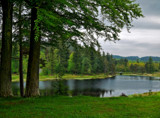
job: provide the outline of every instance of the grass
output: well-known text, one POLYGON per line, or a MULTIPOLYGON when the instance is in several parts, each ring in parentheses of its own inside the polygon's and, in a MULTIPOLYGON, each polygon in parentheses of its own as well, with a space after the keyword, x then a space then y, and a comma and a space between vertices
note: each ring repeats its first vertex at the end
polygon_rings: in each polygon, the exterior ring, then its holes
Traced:
MULTIPOLYGON (((113 77, 110 75, 102 74, 98 74, 84 75, 78 74, 80 75, 72 74, 65 74, 63 77, 63 79, 76 79, 80 80, 89 79, 102 79, 110 77, 113 77)), ((156 77, 160 77, 160 72, 156 72, 152 74, 144 73, 145 74, 139 73, 134 74, 136 73, 130 73, 126 72, 122 74, 125 75, 129 75, 133 76, 131 75, 138 76, 149 76, 156 77)), ((52 80, 56 79, 56 75, 51 75, 53 76, 49 75, 40 75, 39 78, 40 76, 40 81, 52 80)), ((12 81, 14 82, 19 81, 19 75, 16 74, 12 74, 12 81)), ((26 74, 24 74, 24 81, 26 81, 26 74)))
POLYGON ((73 97, 57 96, 48 97, 26 98, 0 98, 0 118, 159 118, 160 116, 160 111, 159 113, 160 107, 160 96, 156 94, 157 95, 153 95, 145 97, 139 96, 133 97, 123 97, 101 98, 93 97, 81 96, 73 97))
POLYGON ((128 75, 141 76, 145 76, 156 77, 160 77, 160 72, 155 72, 151 74, 147 73, 132 73, 124 72, 123 75, 128 75))
MULTIPOLYGON (((85 75, 81 75, 69 74, 65 74, 63 77, 63 79, 76 79, 80 80, 89 79, 103 79, 108 77, 112 77, 112 76, 104 74, 99 74, 85 75)), ((56 79, 56 77, 54 74, 53 76, 49 75, 45 76, 46 75, 40 75, 40 81, 52 80, 56 79)), ((12 81, 14 81, 12 82, 19 81, 19 75, 13 74, 12 77, 12 81)), ((24 75, 24 82, 26 78, 26 75, 24 75)))
MULTIPOLYGON (((61 96, 49 96, 45 97, 25 98, 16 97, 8 98, 0 98, 0 118, 160 118, 160 92, 151 92, 153 93, 135 94, 128 97, 122 97, 100 98, 95 97, 79 96, 73 97, 61 96)), ((62 78, 69 79, 85 79, 104 78, 106 75, 101 74, 97 75, 71 75, 67 74, 62 78)), ((54 76, 40 76, 40 80, 46 80, 55 79, 54 76)), ((160 73, 155 73, 151 75, 148 75, 144 74, 144 76, 160 76, 160 73)), ((18 81, 18 75, 13 75, 13 79, 14 81, 18 81)), ((128 73, 129 76, 132 73, 128 73)))

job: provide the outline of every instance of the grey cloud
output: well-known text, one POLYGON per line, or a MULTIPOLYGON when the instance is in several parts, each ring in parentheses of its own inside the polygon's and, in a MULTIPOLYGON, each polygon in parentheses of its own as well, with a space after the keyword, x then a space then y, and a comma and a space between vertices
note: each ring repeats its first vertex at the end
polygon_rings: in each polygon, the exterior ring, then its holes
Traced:
POLYGON ((133 28, 142 29, 160 29, 160 24, 147 21, 146 22, 144 17, 144 20, 140 20, 142 21, 138 20, 134 21, 133 26, 133 28))
POLYGON ((137 1, 140 5, 145 16, 146 15, 154 15, 158 16, 156 15, 160 16, 160 0, 137 0, 136 3, 137 1))
POLYGON ((102 45, 104 51, 107 52, 111 53, 115 55, 130 56, 141 56, 139 57, 144 56, 160 56, 160 52, 159 48, 160 42, 158 43, 144 43, 146 42, 142 43, 139 43, 133 40, 122 40, 114 44, 112 43, 103 43, 103 47, 102 45))
POLYGON ((120 35, 121 40, 114 44, 113 42, 108 42, 104 43, 103 41, 100 41, 102 48, 105 52, 108 52, 115 55, 128 56, 160 56, 160 49, 159 51, 160 43, 160 34, 159 36, 160 30, 160 0, 136 0, 140 5, 142 8, 143 13, 145 17, 146 18, 141 18, 137 20, 134 20, 133 25, 135 26, 131 29, 131 33, 128 34, 124 29, 120 35))
POLYGON ((156 23, 157 22, 152 22, 152 20, 159 20, 160 18, 160 0, 136 0, 138 1, 135 1, 139 3, 141 8, 142 8, 142 11, 145 17, 137 20, 133 20, 135 21, 133 23, 134 27, 141 29, 160 29, 160 24, 156 23), (154 17, 155 16, 157 17, 154 17))

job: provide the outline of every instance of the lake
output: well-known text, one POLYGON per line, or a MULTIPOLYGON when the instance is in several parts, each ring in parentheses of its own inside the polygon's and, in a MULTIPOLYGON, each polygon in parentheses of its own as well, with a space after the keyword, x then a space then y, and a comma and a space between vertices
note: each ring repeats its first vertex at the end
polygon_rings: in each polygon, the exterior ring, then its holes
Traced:
MULTIPOLYGON (((135 76, 127 76, 119 75, 121 76, 117 76, 110 78, 103 79, 99 79, 79 80, 67 80, 59 81, 55 80, 49 81, 40 81, 39 84, 40 92, 42 96, 45 96, 59 94, 72 96, 83 95, 101 97, 108 97, 119 96, 123 93, 126 95, 136 94, 141 93, 143 93, 151 91, 160 91, 160 77, 155 77, 135 76)), ((19 84, 18 82, 14 82, 12 85, 13 89, 13 94, 15 95, 19 95, 19 84)))

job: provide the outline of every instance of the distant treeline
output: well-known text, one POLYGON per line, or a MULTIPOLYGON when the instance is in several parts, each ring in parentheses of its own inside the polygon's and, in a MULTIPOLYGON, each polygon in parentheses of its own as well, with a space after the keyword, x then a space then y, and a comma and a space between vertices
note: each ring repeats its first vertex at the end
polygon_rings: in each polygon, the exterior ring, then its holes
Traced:
POLYGON ((141 57, 141 58, 137 56, 131 56, 125 57, 117 55, 113 55, 113 58, 116 59, 125 59, 125 58, 129 60, 130 61, 137 61, 137 60, 145 62, 149 61, 149 58, 151 57, 154 62, 160 62, 160 57, 151 56, 149 56, 141 57))
MULTIPOLYGON (((40 56, 40 74, 45 75, 50 75, 57 74, 57 76, 62 76, 62 75, 67 73, 74 74, 94 74, 98 73, 113 74, 113 76, 117 72, 122 72, 143 73, 151 73, 156 72, 160 70, 160 66, 159 62, 157 62, 153 61, 152 57, 149 57, 148 61, 141 61, 138 57, 135 61, 131 61, 131 56, 128 60, 127 58, 115 59, 115 57, 108 53, 103 52, 103 54, 100 49, 96 49, 92 44, 88 46, 81 46, 76 42, 75 41, 73 46, 60 42, 59 42, 55 49, 51 46, 45 46, 45 45, 41 47, 40 56)), ((18 62, 17 58, 12 58, 12 73, 18 73, 18 62)), ((27 72, 27 62, 28 58, 27 53, 25 57, 24 55, 23 63, 24 67, 23 69, 24 73, 27 72)), ((14 57, 18 57, 18 49, 17 45, 13 45, 13 55, 14 57)))
MULTIPOLYGON (((107 54, 103 53, 105 52, 101 53, 100 49, 95 49, 94 45, 84 46, 78 45, 76 41, 73 46, 60 42, 59 42, 55 49, 51 46, 45 46, 41 47, 40 56, 40 74, 45 75, 54 75, 52 74, 62 75, 66 73, 75 74, 94 74, 98 73, 115 74, 115 59, 113 59, 112 55, 108 53, 107 54)), ((18 73, 18 62, 17 58, 12 58, 12 73, 18 73)), ((23 63, 24 67, 23 68, 24 73, 28 72, 27 71, 27 65, 28 55, 26 55, 25 57, 24 55, 23 63)), ((18 49, 17 45, 14 45, 13 48, 13 53, 14 57, 18 57, 18 49)))

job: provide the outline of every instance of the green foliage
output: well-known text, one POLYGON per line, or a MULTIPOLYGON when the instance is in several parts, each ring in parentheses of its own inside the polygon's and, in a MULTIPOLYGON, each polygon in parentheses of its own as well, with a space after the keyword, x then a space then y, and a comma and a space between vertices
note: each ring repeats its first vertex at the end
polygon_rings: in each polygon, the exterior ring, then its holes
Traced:
POLYGON ((128 30, 132 26, 131 22, 132 24, 133 19, 136 19, 140 17, 143 17, 142 12, 139 6, 140 5, 134 2, 136 1, 130 0, 111 0, 113 1, 104 0, 98 1, 100 0, 91 0, 93 1, 85 0, 76 1, 72 0, 49 0, 41 1, 34 0, 30 2, 30 6, 36 5, 36 7, 38 11, 38 16, 37 20, 35 20, 36 25, 35 28, 37 32, 35 37, 38 37, 39 31, 39 25, 37 24, 41 23, 41 29, 43 30, 42 35, 55 41, 58 40, 72 41, 73 40, 79 40, 85 44, 88 45, 88 43, 91 44, 99 46, 99 43, 97 39, 97 35, 102 37, 106 40, 119 40, 119 36, 118 35, 123 27, 126 26, 128 30), (105 22, 106 21, 110 23, 107 26, 105 22), (46 33, 50 33, 50 35, 46 35, 46 33), (80 30, 83 29, 84 31, 80 30))
POLYGON ((40 29, 41 31, 40 27, 40 23, 41 23, 43 18, 42 17, 40 14, 40 11, 38 7, 36 8, 37 10, 37 19, 33 22, 35 22, 35 28, 34 26, 35 34, 35 40, 38 41, 41 33, 40 29))
POLYGON ((58 74, 62 71, 59 70, 61 70, 60 66, 61 66, 60 64, 60 60, 59 51, 60 50, 56 49, 54 51, 54 63, 53 61, 54 65, 54 71, 57 75, 58 74))
POLYGON ((74 73, 74 71, 76 67, 75 68, 75 64, 74 59, 75 61, 74 57, 75 53, 73 51, 70 55, 68 62, 68 72, 73 73, 74 73))
MULTIPOLYGON (((104 54, 102 55, 98 47, 98 51, 95 46, 99 47, 97 36, 102 37, 106 40, 120 40, 118 35, 123 27, 125 26, 130 30, 132 20, 143 16, 140 9, 139 5, 132 0, 114 0, 110 1, 106 0, 82 0, 78 1, 70 0, 34 0, 30 1, 26 0, 27 5, 23 3, 22 23, 23 33, 23 37, 28 40, 29 34, 29 28, 30 24, 29 20, 29 9, 35 7, 37 10, 37 18, 35 21, 35 25, 34 30, 36 31, 35 35, 35 39, 37 42, 40 35, 45 39, 42 43, 45 49, 41 49, 41 53, 40 68, 42 68, 42 74, 47 75, 51 75, 56 74, 60 76, 67 72, 80 74, 81 73, 89 74, 94 73, 110 73, 114 74, 116 70, 119 71, 129 71, 129 66, 127 60, 125 60, 120 64, 115 61, 110 54, 104 54), (83 42, 85 47, 78 45, 77 41, 83 42), (71 45, 75 48, 69 52, 69 48, 72 47, 67 45, 71 45), (105 21, 109 22, 107 26, 105 21)), ((13 61, 13 71, 17 72, 17 65, 16 61, 13 61)), ((27 59, 28 58, 24 57, 24 70, 26 73, 27 63, 27 59)), ((17 20, 17 14, 18 10, 15 6, 15 15, 14 15, 17 20)), ((23 1, 16 1, 16 5, 17 5, 23 1)), ((15 38, 16 41, 16 35, 15 38)))
POLYGON ((153 73, 154 71, 154 66, 152 58, 150 57, 148 62, 145 64, 146 72, 149 73, 153 73))
POLYGON ((84 56, 82 60, 82 64, 81 73, 84 74, 88 74, 86 73, 90 74, 91 72, 91 68, 92 70, 91 64, 89 58, 85 57, 84 56))
POLYGON ((18 74, 19 72, 19 62, 18 55, 19 57, 18 48, 18 44, 17 43, 13 43, 12 50, 12 73, 18 74))
POLYGON ((76 42, 74 42, 74 46, 68 46, 68 48, 64 42, 63 44, 60 40, 58 44, 55 49, 54 47, 54 51, 55 52, 49 50, 53 48, 50 46, 47 47, 43 50, 41 50, 41 60, 45 60, 45 66, 42 66, 42 75, 54 75, 50 73, 53 67, 53 73, 56 74, 62 74, 62 75, 66 73, 75 74, 82 74, 109 73, 115 73, 115 63, 111 55, 106 56, 104 52, 103 56, 100 51, 101 50, 96 50, 92 45, 88 46, 85 47, 80 45, 76 42), (53 54, 51 53, 53 52, 53 54), (107 59, 108 57, 108 61, 107 59), (113 64, 110 64, 111 63, 113 64))
POLYGON ((28 60, 28 56, 24 56, 23 59, 23 73, 26 74, 27 72, 28 60))
MULTIPOLYGON (((50 47, 43 48, 45 49, 41 49, 40 64, 40 68, 42 69, 42 73, 39 74, 44 75, 56 75, 60 77, 69 72, 71 74, 96 74, 101 73, 110 74, 114 74, 117 72, 122 72, 143 73, 151 73, 160 71, 159 67, 159 63, 154 62, 150 59, 146 64, 143 62, 139 61, 138 63, 136 62, 129 61, 125 59, 116 60, 111 57, 113 56, 108 53, 106 55, 105 53, 101 54, 98 49, 97 51, 92 47, 85 47, 78 45, 80 44, 75 44, 75 47, 70 47, 60 46, 62 43, 56 48, 50 47), (70 55, 69 53, 70 50, 70 55)), ((18 60, 16 59, 12 59, 12 72, 17 73, 18 73, 18 60)), ((27 64, 28 56, 24 56, 24 61, 23 59, 24 66, 23 70, 25 74, 27 71, 27 64)), ((18 57, 19 54, 17 52, 19 51, 12 51, 16 53, 14 55, 18 57)))

